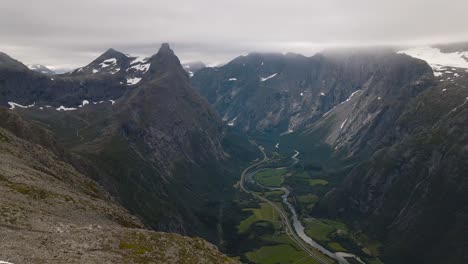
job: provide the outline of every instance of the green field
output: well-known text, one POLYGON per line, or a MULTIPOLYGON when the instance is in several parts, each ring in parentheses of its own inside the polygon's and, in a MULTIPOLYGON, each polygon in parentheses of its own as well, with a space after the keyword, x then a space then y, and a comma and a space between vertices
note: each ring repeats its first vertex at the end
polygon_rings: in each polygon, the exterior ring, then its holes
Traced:
POLYGON ((330 248, 335 252, 349 252, 346 249, 337 242, 330 242, 332 243, 328 243, 329 248, 330 248))
POLYGON ((310 179, 309 181, 309 185, 314 186, 320 185, 323 186, 328 185, 329 182, 325 180, 321 179, 310 179))
POLYGON ((343 223, 336 221, 325 219, 308 219, 304 222, 305 226, 305 233, 309 236, 315 240, 322 242, 331 242, 329 235, 340 230, 340 232, 348 232, 347 226, 343 223))
POLYGON ((319 197, 317 195, 313 194, 306 194, 308 195, 297 196, 296 198, 298 202, 306 204, 313 204, 318 201, 319 197))
POLYGON ((291 264, 300 262, 302 264, 313 264, 318 263, 309 257, 308 258, 308 254, 302 251, 299 251, 290 245, 286 244, 280 244, 282 245, 266 246, 260 248, 260 249, 246 253, 246 257, 247 257, 249 261, 254 262, 260 264, 291 264))
POLYGON ((244 211, 250 211, 253 213, 249 217, 240 222, 239 226, 238 224, 238 229, 239 233, 244 233, 249 229, 251 225, 258 221, 268 221, 272 222, 275 227, 281 225, 278 213, 267 203, 261 203, 259 208, 252 208, 244 209, 244 211))
POLYGON ((262 171, 258 173, 254 176, 255 181, 263 185, 271 187, 280 187, 283 182, 283 176, 286 172, 288 170, 284 168, 282 169, 272 169, 264 171, 262 171))

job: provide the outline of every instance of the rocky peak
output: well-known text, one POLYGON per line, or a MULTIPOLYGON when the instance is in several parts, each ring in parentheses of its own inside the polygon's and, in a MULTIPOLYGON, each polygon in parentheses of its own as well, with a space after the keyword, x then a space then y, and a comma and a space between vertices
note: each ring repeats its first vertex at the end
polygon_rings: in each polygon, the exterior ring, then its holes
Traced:
POLYGON ((146 80, 151 80, 158 76, 163 76, 161 75, 167 74, 179 77, 184 81, 188 80, 188 76, 181 64, 178 58, 170 47, 168 43, 163 43, 160 48, 158 52, 150 58, 151 65, 148 72, 145 76, 146 80))

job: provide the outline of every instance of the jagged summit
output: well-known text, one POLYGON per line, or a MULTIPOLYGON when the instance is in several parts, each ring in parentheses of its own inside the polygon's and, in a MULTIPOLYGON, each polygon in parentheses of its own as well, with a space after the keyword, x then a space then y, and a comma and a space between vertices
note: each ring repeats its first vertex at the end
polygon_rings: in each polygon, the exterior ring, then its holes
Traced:
POLYGON ((172 49, 170 47, 169 43, 162 43, 160 48, 159 51, 160 52, 171 52, 173 53, 172 49))
POLYGON ((151 57, 149 61, 151 64, 147 74, 143 77, 147 80, 151 80, 155 78, 153 77, 164 75, 162 74, 168 73, 172 75, 176 75, 179 77, 185 77, 180 80, 188 80, 188 75, 181 64, 179 59, 174 52, 170 47, 168 43, 163 43, 157 53, 151 57))

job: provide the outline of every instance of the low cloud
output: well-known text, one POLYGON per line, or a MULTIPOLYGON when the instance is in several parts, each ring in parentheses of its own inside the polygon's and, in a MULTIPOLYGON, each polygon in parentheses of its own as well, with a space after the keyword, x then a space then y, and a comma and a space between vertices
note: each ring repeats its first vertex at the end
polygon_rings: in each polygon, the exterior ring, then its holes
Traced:
POLYGON ((208 63, 222 63, 238 55, 254 51, 267 52, 295 52, 311 55, 321 49, 331 47, 386 45, 415 45, 464 41, 468 40, 466 11, 468 7, 468 0, 437 1, 433 0, 398 0, 390 1, 358 0, 354 1, 342 0, 315 1, 305 0, 278 1, 254 0, 201 0, 197 1, 185 0, 162 1, 134 0, 86 0, 74 1, 52 0, 33 1, 23 0, 3 0, 0 9, 0 50, 26 63, 39 63, 54 67, 71 68, 84 65, 110 47, 129 53, 140 55, 150 55, 156 52, 161 42, 170 42, 177 54, 183 61, 202 60, 208 63))

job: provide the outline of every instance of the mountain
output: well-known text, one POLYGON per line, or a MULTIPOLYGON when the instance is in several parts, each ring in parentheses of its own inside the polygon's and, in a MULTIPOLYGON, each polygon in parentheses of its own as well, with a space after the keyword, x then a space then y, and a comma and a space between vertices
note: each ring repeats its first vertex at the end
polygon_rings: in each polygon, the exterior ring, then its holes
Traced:
POLYGON ((467 199, 467 135, 468 57, 463 45, 451 46, 442 47, 419 47, 400 50, 342 50, 326 51, 310 57, 291 54, 251 54, 239 57, 222 67, 202 69, 192 79, 194 86, 215 108, 227 124, 245 132, 255 138, 273 146, 276 142, 288 150, 297 150, 301 153, 304 165, 311 164, 320 171, 322 177, 330 177, 338 182, 318 202, 308 213, 315 217, 338 218, 383 243, 381 257, 385 263, 466 263, 466 241, 467 199))
MULTIPOLYGON (((409 86, 399 85, 390 90, 392 94, 375 98, 380 94, 373 94, 374 87, 370 87, 357 94, 348 102, 335 108, 324 118, 312 126, 309 131, 311 138, 316 138, 317 133, 323 135, 323 141, 341 154, 364 159, 347 173, 344 183, 338 188, 329 193, 320 206, 330 214, 341 214, 343 218, 355 213, 366 220, 366 224, 371 233, 386 242, 385 255, 389 263, 399 263, 407 261, 414 263, 462 263, 467 261, 462 252, 467 249, 463 244, 468 212, 466 191, 468 187, 466 160, 467 156, 466 147, 468 143, 466 105, 468 98, 468 63, 463 52, 442 52, 435 48, 425 47, 399 51, 423 59, 429 70, 413 76, 409 86), (387 106, 379 107, 380 103, 387 106)), ((404 70, 404 76, 415 71, 412 66, 413 71, 404 70)), ((400 80, 405 78, 393 76, 392 80, 400 80)))
POLYGON ((65 157, 73 156, 58 144, 51 132, 27 121, 11 111, 0 108, 0 195, 1 207, 0 222, 2 239, 1 260, 16 263, 138 263, 150 261, 156 263, 238 263, 223 255, 212 245, 201 239, 184 237, 179 235, 150 231, 134 216, 115 202, 97 183, 79 172, 65 157))
POLYGON ((345 101, 354 93, 366 85, 371 85, 376 78, 380 78, 398 64, 402 64, 410 60, 403 55, 396 55, 389 51, 376 52, 356 51, 348 51, 342 54, 335 52, 321 53, 311 57, 306 57, 295 54, 251 54, 237 58, 224 66, 217 68, 207 68, 200 71, 193 77, 192 81, 194 86, 216 109, 228 125, 234 126, 250 134, 260 133, 274 135, 286 134, 296 130, 302 129, 315 122, 334 107, 345 101))
POLYGON ((39 64, 31 64, 27 65, 29 69, 30 69, 34 71, 39 72, 43 74, 50 75, 55 75, 56 73, 50 69, 43 65, 39 64))
POLYGON ((193 61, 195 62, 191 62, 183 63, 182 65, 185 70, 186 70, 190 77, 193 77, 195 73, 204 68, 206 68, 206 66, 203 62, 199 61, 193 61))
MULTIPOLYGON (((237 178, 241 166, 258 155, 256 148, 249 145, 246 140, 224 125, 206 101, 199 96, 190 86, 189 77, 168 44, 163 44, 157 54, 136 62, 135 58, 111 49, 88 65, 70 73, 53 77, 59 85, 60 98, 67 98, 71 104, 63 104, 55 98, 35 96, 43 93, 43 86, 32 86, 29 93, 24 93, 21 102, 35 102, 28 105, 13 103, 12 96, 4 96, 3 101, 10 102, 10 109, 24 118, 31 120, 53 132, 64 146, 86 163, 81 172, 99 182, 116 200, 133 214, 139 217, 145 225, 156 230, 201 236, 213 242, 218 242, 218 230, 212 228, 213 224, 224 220, 218 216, 224 202, 233 192, 232 186, 237 178), (80 81, 87 89, 71 89, 66 85, 80 81), (121 79, 132 78, 139 75, 137 83, 118 84, 121 79), (107 93, 108 89, 115 89, 110 97, 107 93), (99 96, 90 98, 89 96, 98 92, 99 96)), ((26 68, 24 74, 38 78, 46 77, 26 68)), ((26 87, 17 86, 16 92, 26 87)))

